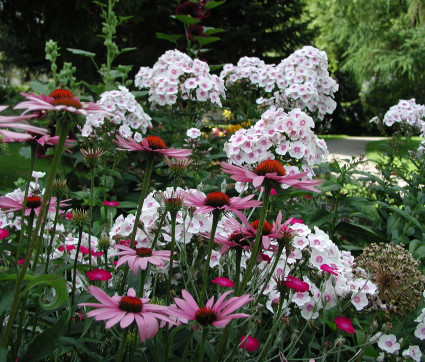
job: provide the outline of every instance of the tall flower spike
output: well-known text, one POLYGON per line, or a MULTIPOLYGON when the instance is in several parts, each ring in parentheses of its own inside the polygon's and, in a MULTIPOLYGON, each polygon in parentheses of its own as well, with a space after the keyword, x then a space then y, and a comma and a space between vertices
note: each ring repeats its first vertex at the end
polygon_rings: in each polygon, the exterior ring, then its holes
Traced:
POLYGON ((162 155, 165 156, 181 159, 181 158, 185 158, 191 155, 192 151, 187 149, 183 149, 167 148, 165 144, 161 138, 156 136, 149 136, 145 138, 139 143, 130 137, 126 140, 117 135, 117 140, 112 141, 121 147, 117 150, 138 151, 162 155))

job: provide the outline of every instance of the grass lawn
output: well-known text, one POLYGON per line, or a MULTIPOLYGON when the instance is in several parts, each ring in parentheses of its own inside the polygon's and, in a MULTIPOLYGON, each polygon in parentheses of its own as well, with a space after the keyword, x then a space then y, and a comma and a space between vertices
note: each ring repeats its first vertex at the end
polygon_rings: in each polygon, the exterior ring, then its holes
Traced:
POLYGON ((318 138, 323 139, 326 141, 338 139, 345 139, 351 137, 347 135, 318 135, 318 138))
MULTIPOLYGON (((0 191, 1 195, 14 190, 16 187, 14 183, 19 177, 26 179, 30 163, 30 151, 29 147, 18 143, 9 143, 6 152, 0 154, 0 170, 2 177, 0 177, 0 191), (26 150, 28 159, 24 155, 26 150), (22 148, 26 148, 24 150, 20 151, 22 148)), ((50 168, 51 159, 36 159, 34 170, 36 171, 47 172, 50 168)))

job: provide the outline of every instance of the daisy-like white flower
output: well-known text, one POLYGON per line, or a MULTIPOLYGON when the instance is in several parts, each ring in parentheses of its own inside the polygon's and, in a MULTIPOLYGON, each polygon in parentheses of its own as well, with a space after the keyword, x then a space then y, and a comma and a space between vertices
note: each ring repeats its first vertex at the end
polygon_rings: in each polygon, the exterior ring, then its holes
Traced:
POLYGON ((262 202, 261 201, 251 200, 255 195, 250 195, 244 198, 236 197, 229 198, 225 193, 216 191, 217 192, 212 192, 205 196, 204 195, 196 196, 195 194, 191 194, 187 195, 185 200, 184 205, 197 208, 194 212, 194 214, 203 213, 208 213, 216 211, 230 211, 234 212, 238 210, 261 206, 262 202))
POLYGON ((169 307, 153 304, 149 304, 149 299, 141 298, 137 298, 134 288, 130 288, 126 296, 116 296, 110 297, 101 289, 91 285, 89 293, 93 295, 100 303, 83 303, 78 306, 98 308, 87 313, 87 316, 93 317, 98 321, 107 320, 105 328, 108 329, 120 322, 121 329, 127 328, 135 321, 138 327, 141 342, 153 337, 157 334, 159 328, 158 319, 162 321, 167 322, 173 326, 177 323, 169 318, 168 311, 169 307))
MULTIPOLYGON (((24 193, 7 196, 0 196, 0 208, 4 209, 9 212, 10 211, 16 211, 21 210, 23 205, 24 199, 24 193)), ((27 197, 25 213, 26 216, 30 215, 31 211, 34 210, 35 214, 39 216, 42 200, 39 196, 32 195, 27 197)), ((56 211, 56 197, 51 197, 48 212, 55 213, 56 211)), ((68 201, 67 199, 60 202, 60 207, 71 206, 65 202, 68 201)), ((60 213, 64 213, 61 210, 60 213)))
POLYGON ((214 304, 214 297, 208 300, 205 306, 200 308, 192 296, 185 289, 182 292, 183 299, 178 298, 174 298, 174 301, 177 306, 170 306, 169 310, 170 316, 174 316, 178 318, 181 323, 186 323, 190 320, 195 321, 202 326, 206 327, 211 325, 215 327, 224 327, 234 319, 250 317, 248 314, 240 313, 231 314, 236 310, 249 302, 253 299, 247 294, 237 297, 232 297, 226 300, 225 299, 232 291, 224 292, 217 300, 214 304))
POLYGON ((137 151, 152 153, 179 159, 185 158, 191 155, 192 151, 188 149, 183 149, 167 148, 164 142, 160 137, 154 136, 148 136, 139 143, 130 137, 126 140, 125 140, 117 135, 117 140, 112 141, 122 148, 118 148, 118 150, 137 151))
POLYGON ((279 161, 273 160, 266 160, 262 162, 252 171, 246 168, 229 164, 225 162, 221 162, 221 169, 225 172, 231 175, 231 178, 240 182, 252 182, 254 187, 259 187, 266 180, 271 180, 281 184, 283 184, 297 188, 321 193, 320 191, 314 187, 318 185, 323 181, 319 180, 311 180, 301 181, 300 179, 307 175, 307 172, 298 173, 291 175, 286 175, 285 169, 279 161))
MULTIPOLYGON (((9 130, 9 128, 15 129, 19 129, 25 131, 43 135, 47 134, 48 131, 45 129, 33 126, 27 123, 26 120, 34 118, 34 115, 22 115, 18 116, 0 116, 0 135, 4 136, 3 142, 8 142, 23 141, 28 140, 33 138, 33 136, 27 133, 17 132, 9 130)), ((9 106, 0 106, 0 113, 8 107, 9 106)))
POLYGON ((117 256, 121 256, 116 265, 116 268, 123 264, 127 262, 130 268, 133 272, 135 276, 140 269, 145 270, 147 267, 148 263, 158 266, 160 268, 164 268, 164 262, 169 262, 170 260, 171 251, 168 250, 156 251, 152 249, 143 247, 133 249, 127 246, 123 245, 116 245, 115 248, 122 250, 114 255, 117 256))
POLYGON ((334 323, 335 322, 337 328, 345 331, 350 334, 354 334, 355 332, 355 330, 353 326, 352 325, 352 319, 343 317, 341 316, 339 316, 334 319, 334 323))
POLYGON ((109 115, 109 113, 100 106, 90 102, 89 103, 81 102, 79 98, 75 97, 69 90, 61 89, 56 89, 47 96, 40 94, 39 96, 31 92, 27 93, 22 92, 19 94, 23 96, 28 100, 18 103, 13 109, 24 109, 23 115, 29 112, 35 112, 38 118, 44 116, 47 112, 54 111, 64 111, 81 115, 86 116, 89 114, 94 114, 109 115))

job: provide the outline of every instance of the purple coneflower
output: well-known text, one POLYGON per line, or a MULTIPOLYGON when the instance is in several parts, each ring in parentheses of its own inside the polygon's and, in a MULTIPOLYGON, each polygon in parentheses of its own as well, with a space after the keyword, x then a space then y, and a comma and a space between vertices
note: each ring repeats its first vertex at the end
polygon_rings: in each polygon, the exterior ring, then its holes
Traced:
POLYGON ((117 261, 116 268, 123 264, 127 262, 134 275, 138 274, 139 269, 146 270, 148 263, 155 265, 161 268, 165 267, 164 266, 164 262, 169 262, 170 260, 171 251, 168 250, 156 251, 152 249, 143 247, 133 249, 127 246, 123 245, 115 245, 116 248, 122 250, 114 255, 117 256, 123 256, 117 261))
POLYGON ((292 175, 286 175, 286 171, 280 162, 273 160, 265 160, 258 165, 252 172, 246 168, 229 164, 225 162, 221 162, 222 170, 231 175, 231 178, 237 181, 244 182, 252 182, 254 187, 258 187, 262 185, 265 180, 270 180, 281 184, 285 184, 297 188, 312 191, 319 192, 321 191, 313 187, 318 185, 323 181, 319 180, 312 180, 300 181, 301 178, 307 175, 307 172, 304 172, 292 175))
POLYGON ((91 285, 89 293, 102 303, 83 303, 78 305, 81 306, 98 308, 87 313, 87 316, 93 317, 98 321, 103 320, 107 320, 105 328, 108 329, 119 322, 122 329, 127 328, 135 321, 138 327, 141 342, 153 337, 157 334, 159 328, 158 323, 158 319, 169 323, 175 326, 176 322, 169 318, 168 311, 169 307, 153 304, 149 304, 149 299, 141 298, 137 298, 134 288, 129 289, 127 295, 122 297, 118 296, 109 297, 102 289, 91 285))
POLYGON ((236 197, 231 198, 224 193, 216 191, 210 193, 206 196, 196 196, 195 194, 191 194, 187 195, 185 200, 184 205, 191 207, 196 207, 194 214, 203 213, 210 213, 216 210, 227 211, 237 212, 238 210, 247 209, 253 207, 259 207, 262 203, 261 201, 251 200, 255 195, 250 195, 244 198, 236 197))
MULTIPOLYGON (((7 211, 16 211, 21 210, 23 205, 24 199, 24 195, 18 195, 8 196, 0 196, 0 208, 4 209, 7 211)), ((42 199, 38 196, 28 196, 26 202, 25 216, 30 215, 31 211, 34 210, 35 214, 39 215, 42 199)), ((55 214, 56 208, 56 197, 51 197, 48 211, 55 214)), ((60 202, 60 207, 65 207, 70 205, 65 203, 65 202, 69 200, 64 200, 60 202)), ((62 213, 62 211, 59 212, 62 213)))
POLYGON ((118 148, 118 150, 138 151, 154 153, 174 158, 185 158, 191 155, 192 151, 188 149, 183 149, 167 148, 164 142, 160 137, 154 136, 148 136, 139 143, 130 137, 126 140, 117 135, 117 140, 112 141, 122 148, 118 148))
POLYGON ((234 319, 250 317, 248 314, 240 313, 231 314, 236 310, 249 302, 253 299, 247 294, 237 297, 233 297, 226 300, 224 299, 233 291, 229 291, 222 294, 214 304, 214 297, 208 300, 205 307, 200 308, 192 296, 185 289, 182 292, 183 299, 178 298, 174 298, 174 302, 178 307, 170 306, 169 311, 170 315, 178 318, 182 323, 186 323, 190 320, 196 321, 199 324, 204 327, 212 325, 215 327, 224 327, 234 319))

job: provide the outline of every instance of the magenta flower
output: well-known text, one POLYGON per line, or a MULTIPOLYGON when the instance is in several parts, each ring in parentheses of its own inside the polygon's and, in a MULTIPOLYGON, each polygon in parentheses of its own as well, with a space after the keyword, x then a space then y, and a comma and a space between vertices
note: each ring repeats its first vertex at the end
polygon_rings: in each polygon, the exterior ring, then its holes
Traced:
POLYGON ((309 284, 300 280, 300 279, 287 275, 286 280, 284 283, 285 286, 296 291, 297 292, 303 293, 309 291, 309 284))
POLYGON ((29 94, 23 92, 19 93, 28 100, 18 103, 13 109, 25 109, 23 116, 28 112, 36 112, 36 117, 41 117, 50 111, 65 111, 86 116, 89 114, 99 114, 105 116, 110 114, 100 106, 90 102, 88 103, 82 103, 79 98, 76 98, 69 90, 61 89, 56 89, 47 96, 40 94, 40 96, 30 92, 29 94))
POLYGON ((169 310, 170 316, 174 316, 178 318, 181 323, 186 323, 190 320, 196 321, 200 325, 205 327, 211 325, 218 327, 223 327, 230 323, 233 319, 250 317, 248 314, 240 313, 231 314, 236 310, 249 302, 253 299, 247 294, 237 297, 233 297, 226 300, 224 299, 233 291, 229 291, 222 294, 214 305, 214 297, 208 300, 205 307, 200 308, 192 296, 185 290, 182 290, 182 295, 184 299, 174 298, 174 301, 177 306, 170 306, 169 310))
POLYGON ((179 159, 185 158, 191 155, 192 151, 188 149, 183 149, 167 148, 164 142, 160 137, 154 136, 149 136, 143 139, 140 144, 130 137, 126 140, 125 140, 117 135, 117 140, 112 141, 122 148, 118 148, 118 150, 137 151, 152 153, 179 159))
MULTIPOLYGON (((30 134, 12 131, 4 128, 20 129, 25 131, 43 135, 47 133, 47 130, 45 129, 33 126, 27 123, 26 120, 30 119, 35 117, 32 115, 22 115, 18 116, 0 116, 0 135, 4 136, 3 142, 8 142, 23 141, 28 140, 34 138, 30 134)), ((6 109, 9 106, 0 106, 0 112, 6 109)))
POLYGON ((292 175, 286 175, 286 171, 280 162, 273 160, 265 160, 258 165, 252 172, 246 168, 233 165, 225 162, 221 162, 222 170, 232 176, 230 177, 236 181, 245 182, 252 182, 254 187, 260 187, 266 179, 297 188, 312 191, 319 192, 321 191, 313 187, 318 185, 323 181, 319 180, 312 180, 300 181, 301 178, 307 175, 307 172, 304 172, 292 175))
POLYGON ((339 316, 334 319, 334 323, 335 322, 337 328, 345 331, 350 334, 354 334, 355 332, 355 330, 353 326, 352 325, 352 319, 347 318, 340 316, 339 316))
POLYGON ((234 287, 234 282, 227 278, 223 277, 215 277, 212 281, 212 283, 219 284, 220 286, 227 287, 234 287))
POLYGON ((339 269, 332 267, 327 264, 322 264, 320 267, 321 270, 327 272, 336 276, 338 276, 338 273, 335 272, 339 269))
MULTIPOLYGON (((7 211, 16 211, 21 210, 23 205, 24 199, 24 195, 18 194, 19 195, 7 196, 0 196, 0 208, 4 209, 7 211)), ((42 200, 39 196, 28 196, 26 203, 25 215, 28 216, 33 209, 37 216, 40 211, 42 200)), ((56 212, 56 197, 51 197, 49 205, 49 212, 54 213, 56 212)), ((69 200, 64 200, 60 202, 60 207, 65 207, 70 205, 65 202, 69 200)), ((59 212, 62 213, 62 211, 59 212)))
POLYGON ((244 349, 249 352, 254 352, 259 349, 260 345, 258 340, 250 336, 243 335, 240 340, 239 343, 239 348, 244 349))
POLYGON ((142 247, 133 249, 127 246, 115 244, 115 248, 122 250, 114 255, 116 256, 123 256, 117 261, 116 268, 123 264, 127 262, 134 275, 138 274, 139 269, 146 270, 148 263, 158 266, 160 268, 164 268, 164 262, 169 262, 170 260, 171 251, 167 250, 160 251, 156 251, 149 248, 142 247))
POLYGON ((8 237, 9 237, 10 233, 9 231, 4 229, 0 228, 0 240, 4 239, 8 237))
POLYGON ((121 204, 119 202, 115 201, 104 201, 103 204, 105 206, 113 206, 117 207, 121 204))
POLYGON ((92 269, 94 270, 88 271, 87 270, 86 274, 90 281, 91 280, 97 280, 106 281, 112 278, 112 274, 104 269, 96 268, 92 269))
POLYGON ((236 197, 229 198, 225 193, 219 192, 212 192, 205 196, 196 196, 195 194, 191 194, 187 195, 185 200, 184 205, 191 207, 196 207, 194 214, 203 213, 209 213, 218 210, 237 212, 238 210, 247 209, 253 207, 259 207, 262 203, 261 201, 251 200, 255 195, 250 195, 244 198, 236 197))
POLYGON ((76 249, 76 246, 74 245, 60 245, 57 249, 62 252, 65 250, 68 252, 72 251, 72 250, 76 249))
POLYGON ((87 313, 87 316, 93 317, 98 321, 103 320, 107 320, 105 328, 108 329, 115 325, 119 322, 122 329, 127 328, 135 321, 138 327, 140 339, 141 343, 157 334, 159 328, 158 319, 165 322, 175 325, 177 323, 169 318, 168 311, 169 307, 153 304, 149 304, 149 299, 141 298, 137 298, 134 288, 129 289, 127 295, 122 297, 118 296, 110 297, 101 289, 94 286, 90 286, 90 292, 100 303, 83 303, 78 305, 81 306, 98 308, 87 313))

